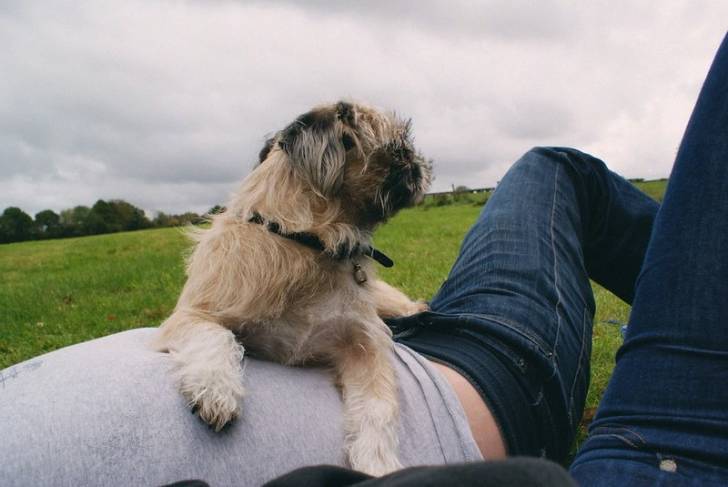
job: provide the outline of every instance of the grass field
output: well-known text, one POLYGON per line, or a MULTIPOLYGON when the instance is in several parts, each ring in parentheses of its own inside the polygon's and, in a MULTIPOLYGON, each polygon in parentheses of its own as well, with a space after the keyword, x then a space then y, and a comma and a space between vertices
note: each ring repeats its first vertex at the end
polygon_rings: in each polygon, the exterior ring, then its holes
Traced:
MULTIPOLYGON (((180 229, 172 228, 68 239, 0 245, 0 369, 42 353, 75 343, 136 327, 158 325, 172 310, 184 280, 182 255, 188 244, 180 229)), ((396 261, 395 267, 381 270, 382 277, 414 298, 429 299, 444 279, 457 254, 460 241, 481 210, 483 195, 468 195, 478 198, 473 202, 466 199, 442 206, 428 205, 403 211, 376 233, 376 244, 396 261)), ((612 370, 615 352, 621 342, 618 324, 627 323, 629 307, 599 286, 594 285, 597 310, 595 321, 592 361, 592 382, 585 417, 587 421, 602 394, 612 370)), ((652 196, 660 200, 665 188, 665 181, 637 183, 652 196)))

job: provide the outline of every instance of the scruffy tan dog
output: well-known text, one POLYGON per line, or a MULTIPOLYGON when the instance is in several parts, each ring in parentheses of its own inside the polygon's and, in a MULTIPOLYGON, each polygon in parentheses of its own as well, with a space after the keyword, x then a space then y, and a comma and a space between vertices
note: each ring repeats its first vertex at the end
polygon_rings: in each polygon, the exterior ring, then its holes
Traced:
POLYGON ((181 391, 202 419, 218 430, 239 415, 239 401, 244 394, 241 363, 244 350, 253 355, 285 364, 326 364, 332 366, 343 395, 346 454, 353 468, 377 475, 397 469, 397 423, 398 412, 397 389, 391 359, 393 341, 382 317, 406 316, 427 308, 376 278, 371 259, 392 265, 385 256, 370 246, 374 228, 403 207, 419 202, 430 183, 431 165, 413 149, 408 122, 359 104, 341 102, 314 108, 271 138, 260 153, 260 163, 244 181, 224 212, 213 217, 211 229, 195 232, 196 245, 187 263, 188 278, 173 314, 161 325, 157 349, 170 352, 181 391))

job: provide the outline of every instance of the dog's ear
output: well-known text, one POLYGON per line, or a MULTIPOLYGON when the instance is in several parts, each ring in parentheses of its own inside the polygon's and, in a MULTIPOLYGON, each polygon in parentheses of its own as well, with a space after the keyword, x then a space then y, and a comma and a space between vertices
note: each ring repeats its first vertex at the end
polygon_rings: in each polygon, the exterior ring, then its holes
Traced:
POLYGON ((336 105, 335 109, 337 118, 343 123, 353 128, 356 124, 356 112, 352 104, 344 101, 339 101, 336 105))
POLYGON ((259 153, 259 164, 261 164, 268 156, 275 143, 275 139, 276 138, 272 137, 267 139, 263 147, 259 153))
POLYGON ((280 133, 278 144, 287 155, 300 175, 310 183, 315 190, 324 196, 335 194, 342 184, 347 151, 355 145, 352 135, 344 131, 345 127, 353 128, 356 121, 356 113, 353 105, 345 102, 340 102, 333 106, 315 109, 300 116, 280 133))

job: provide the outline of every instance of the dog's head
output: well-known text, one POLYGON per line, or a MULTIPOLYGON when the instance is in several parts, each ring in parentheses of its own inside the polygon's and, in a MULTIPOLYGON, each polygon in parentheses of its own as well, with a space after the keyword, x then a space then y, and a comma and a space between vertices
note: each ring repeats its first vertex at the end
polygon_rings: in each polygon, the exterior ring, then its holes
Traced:
POLYGON ((431 164, 418 153, 413 146, 410 131, 410 122, 398 118, 394 113, 384 113, 363 105, 341 101, 334 104, 319 106, 300 116, 292 123, 266 142, 259 156, 261 165, 278 151, 287 158, 295 173, 314 193, 328 200, 337 199, 359 224, 377 223, 386 219, 401 208, 415 204, 421 200, 431 181, 431 164))

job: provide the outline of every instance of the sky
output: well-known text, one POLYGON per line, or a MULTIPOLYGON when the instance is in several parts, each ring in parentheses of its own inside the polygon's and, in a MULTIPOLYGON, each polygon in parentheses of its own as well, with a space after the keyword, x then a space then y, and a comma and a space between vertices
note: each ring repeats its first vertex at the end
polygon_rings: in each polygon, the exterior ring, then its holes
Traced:
POLYGON ((697 94, 726 28, 728 4, 725 0, 601 1, 429 1, 306 1, 125 0, 109 1, 1 0, 0 5, 0 209, 17 205, 30 214, 49 208, 58 211, 80 204, 90 206, 98 199, 124 199, 150 212, 201 212, 224 202, 253 167, 267 135, 274 133, 314 105, 344 99, 366 102, 412 119, 415 144, 435 165, 432 191, 444 191, 461 184, 473 188, 494 186, 514 160, 535 145, 573 146, 593 154, 625 177, 650 179, 667 177, 697 94))

